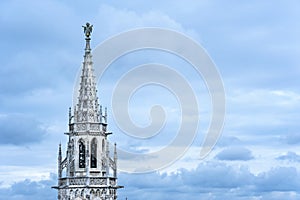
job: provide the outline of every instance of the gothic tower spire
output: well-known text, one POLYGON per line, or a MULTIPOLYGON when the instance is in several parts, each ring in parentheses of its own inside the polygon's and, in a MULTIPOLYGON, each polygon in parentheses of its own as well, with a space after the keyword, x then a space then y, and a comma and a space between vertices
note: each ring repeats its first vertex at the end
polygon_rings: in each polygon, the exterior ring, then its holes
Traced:
POLYGON ((83 64, 80 84, 79 95, 77 104, 75 108, 75 117, 74 122, 83 122, 100 123, 100 116, 98 100, 97 94, 96 83, 94 73, 90 43, 91 38, 90 38, 93 26, 86 22, 86 26, 84 26, 84 31, 86 38, 85 37, 86 44, 83 64))
POLYGON ((62 159, 61 146, 59 144, 58 163, 58 186, 53 187, 58 189, 58 200, 100 200, 113 200, 117 199, 117 195, 116 190, 123 187, 117 185, 117 174, 116 163, 117 159, 116 146, 114 150, 114 155, 110 155, 108 135, 112 133, 107 132, 107 108, 102 114, 102 106, 98 105, 97 88, 94 72, 90 44, 92 30, 93 26, 86 22, 84 29, 86 43, 84 51, 84 57, 80 79, 79 93, 77 103, 74 107, 74 114, 69 108, 69 131, 66 133, 69 138, 67 148, 66 157, 62 159))

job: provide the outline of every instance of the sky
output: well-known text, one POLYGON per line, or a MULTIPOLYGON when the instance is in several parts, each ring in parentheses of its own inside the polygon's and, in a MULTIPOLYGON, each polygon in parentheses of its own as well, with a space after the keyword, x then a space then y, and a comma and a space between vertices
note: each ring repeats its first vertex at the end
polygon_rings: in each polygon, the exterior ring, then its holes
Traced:
MULTIPOLYGON (((112 98, 118 81, 129 71, 140 65, 147 63, 158 63, 169 66, 180 74, 190 85, 195 94, 200 115, 196 137, 181 158, 158 170, 147 173, 137 174, 120 171, 118 182, 126 188, 118 190, 119 198, 133 200, 146 198, 150 200, 183 199, 300 199, 300 134, 299 130, 300 108, 300 38, 300 2, 295 0, 285 1, 252 1, 188 0, 142 1, 134 0, 115 1, 66 1, 51 0, 39 1, 4 1, 0 1, 0 42, 1 46, 0 63, 0 199, 11 200, 25 200, 56 199, 57 193, 50 187, 57 183, 57 151, 60 141, 65 151, 67 138, 64 134, 68 127, 68 108, 72 106, 73 90, 83 59, 85 41, 82 27, 87 21, 94 25, 91 45, 93 49, 106 39, 122 32, 138 28, 157 27, 179 32, 191 38, 202 46, 213 61, 218 70, 223 82, 226 98, 226 116, 222 134, 210 154, 203 159, 199 156, 204 137, 209 126, 212 109, 210 95, 203 78, 197 74, 189 63, 175 55, 167 52, 151 50, 136 51, 123 56, 113 62, 98 81, 98 94, 101 104, 108 107, 109 129, 114 133, 110 138, 110 142, 116 142, 121 149, 139 153, 149 153, 165 147, 174 139, 180 125, 181 107, 178 95, 157 84, 140 87, 133 95, 128 104, 129 113, 133 122, 143 127, 151 124, 150 110, 153 105, 163 106, 166 116, 166 121, 158 133, 153 137, 145 139, 130 137, 117 124, 112 112, 112 98)), ((173 82, 169 77, 165 77, 167 81, 173 82)))

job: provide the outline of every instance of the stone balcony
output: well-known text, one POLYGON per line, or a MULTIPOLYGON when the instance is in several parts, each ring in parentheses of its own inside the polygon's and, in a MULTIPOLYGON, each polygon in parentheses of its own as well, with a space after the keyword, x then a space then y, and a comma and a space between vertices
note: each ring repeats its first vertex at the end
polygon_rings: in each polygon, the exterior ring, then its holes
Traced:
POLYGON ((63 178, 59 179, 59 187, 70 186, 86 186, 88 185, 94 187, 105 187, 109 186, 114 187, 116 186, 116 178, 112 177, 76 177, 72 177, 70 178, 63 178))

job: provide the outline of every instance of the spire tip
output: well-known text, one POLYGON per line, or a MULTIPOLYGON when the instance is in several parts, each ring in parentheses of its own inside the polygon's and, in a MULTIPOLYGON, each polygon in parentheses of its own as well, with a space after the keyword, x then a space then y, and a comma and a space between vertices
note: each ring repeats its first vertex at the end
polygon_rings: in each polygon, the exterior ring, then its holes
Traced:
POLYGON ((89 25, 91 24, 87 22, 85 26, 81 26, 84 28, 84 32, 86 37, 86 39, 90 38, 92 31, 93 25, 89 25))

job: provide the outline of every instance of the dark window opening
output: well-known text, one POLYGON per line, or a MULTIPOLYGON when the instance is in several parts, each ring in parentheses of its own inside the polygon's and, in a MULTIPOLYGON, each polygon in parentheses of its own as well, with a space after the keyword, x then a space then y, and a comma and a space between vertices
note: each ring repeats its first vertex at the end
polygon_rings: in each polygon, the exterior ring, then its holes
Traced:
POLYGON ((93 139, 91 145, 91 168, 97 168, 97 144, 96 139, 93 139))
POLYGON ((81 140, 79 143, 79 168, 85 168, 85 146, 83 142, 81 140))

